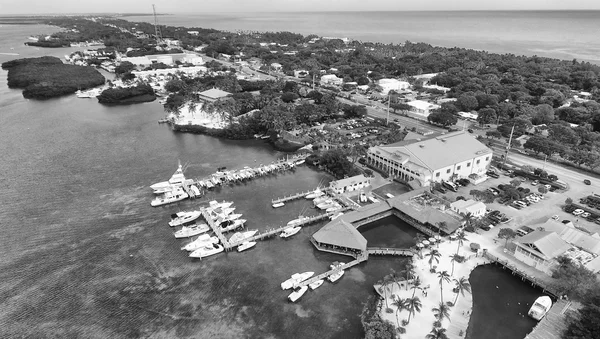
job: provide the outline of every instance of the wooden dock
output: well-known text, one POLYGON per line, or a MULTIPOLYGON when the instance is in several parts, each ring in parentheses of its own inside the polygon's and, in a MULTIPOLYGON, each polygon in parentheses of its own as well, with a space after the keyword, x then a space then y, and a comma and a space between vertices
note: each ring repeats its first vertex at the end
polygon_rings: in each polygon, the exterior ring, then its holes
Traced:
POLYGON ((411 257, 415 254, 413 250, 407 249, 390 248, 374 247, 369 247, 368 246, 367 251, 370 255, 383 255, 402 256, 406 256, 411 257))
POLYGON ((362 262, 367 260, 369 255, 368 253, 361 253, 356 259, 350 262, 336 268, 320 274, 309 279, 298 283, 294 284, 293 288, 297 288, 299 287, 306 286, 316 281, 327 278, 329 276, 341 270, 345 270, 346 269, 354 266, 362 262))
POLYGON ((230 248, 229 242, 228 240, 223 234, 220 229, 219 225, 216 224, 210 216, 205 210, 201 210, 202 217, 204 218, 215 234, 219 239, 221 243, 224 247, 226 249, 230 248))
MULTIPOLYGON (((272 204, 280 203, 284 203, 290 201, 302 198, 309 194, 314 192, 316 189, 314 190, 308 190, 310 191, 296 193, 291 195, 280 198, 279 198, 272 200, 272 204)), ((320 190, 327 194, 329 190, 328 188, 324 188, 320 190)))

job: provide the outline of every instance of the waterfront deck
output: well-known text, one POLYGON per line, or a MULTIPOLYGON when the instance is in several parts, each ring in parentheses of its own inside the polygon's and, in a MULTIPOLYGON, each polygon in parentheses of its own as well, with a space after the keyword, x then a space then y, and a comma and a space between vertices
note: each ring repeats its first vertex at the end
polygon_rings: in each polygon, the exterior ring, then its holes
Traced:
POLYGON ((367 260, 369 255, 368 253, 362 253, 357 255, 355 260, 352 261, 334 269, 328 271, 320 274, 302 282, 294 284, 293 288, 298 288, 304 286, 306 286, 316 281, 327 278, 329 276, 341 270, 345 270, 346 269, 354 266, 362 262, 367 260))
POLYGON ((388 248, 376 247, 369 247, 368 246, 367 251, 369 255, 382 255, 403 256, 412 257, 415 253, 413 250, 409 249, 388 248))
POLYGON ((557 300, 545 316, 524 339, 561 339, 563 331, 567 328, 566 318, 566 313, 573 305, 571 301, 563 300, 557 300))

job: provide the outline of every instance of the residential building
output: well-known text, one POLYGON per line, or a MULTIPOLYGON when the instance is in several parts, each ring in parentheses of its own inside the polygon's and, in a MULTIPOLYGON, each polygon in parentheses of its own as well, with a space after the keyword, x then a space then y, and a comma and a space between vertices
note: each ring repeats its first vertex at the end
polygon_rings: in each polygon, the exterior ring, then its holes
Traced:
POLYGON ((303 78, 307 76, 309 74, 308 71, 304 70, 294 70, 294 77, 299 78, 303 78))
POLYGON ((389 94, 390 89, 397 92, 405 90, 410 88, 410 84, 408 82, 395 79, 379 79, 378 84, 382 89, 381 93, 385 95, 389 94))
POLYGON ((335 193, 340 194, 351 191, 359 190, 364 188, 370 186, 370 179, 361 174, 361 175, 354 176, 352 177, 330 182, 330 187, 335 193))
POLYGON ((367 156, 368 164, 387 173, 392 177, 401 179, 406 181, 417 180, 421 186, 427 186, 432 182, 439 182, 456 178, 466 178, 473 174, 484 175, 492 159, 492 150, 487 147, 465 131, 459 131, 423 140, 409 140, 383 146, 375 146, 368 149, 367 156))
POLYGON ((457 113, 459 116, 465 119, 477 120, 478 116, 477 112, 467 112, 461 111, 457 113))
POLYGON ((410 101, 406 103, 407 105, 411 106, 411 111, 418 114, 423 116, 426 117, 430 114, 432 110, 440 108, 441 106, 436 104, 425 101, 419 100, 413 100, 415 101, 410 101))
POLYGON ((484 216, 486 212, 486 205, 482 202, 470 199, 468 200, 458 200, 450 204, 451 210, 459 214, 463 215, 467 215, 469 214, 474 217, 478 218, 484 216))
POLYGON ((271 63, 271 65, 270 66, 272 70, 277 71, 281 71, 283 66, 281 64, 277 63, 271 63))
POLYGON ((199 98, 204 101, 213 102, 223 98, 231 95, 231 93, 214 88, 198 93, 199 98))
POLYGON ((321 76, 320 83, 323 85, 340 85, 343 83, 343 79, 342 78, 338 78, 335 74, 326 74, 321 76))
POLYGON ((571 249, 570 245, 559 237, 555 232, 543 231, 536 230, 522 237, 514 243, 516 244, 515 258, 535 268, 548 274, 551 274, 552 269, 555 265, 557 257, 562 255, 566 252, 571 249))
POLYGON ((434 85, 426 84, 422 86, 424 87, 423 88, 429 89, 433 89, 438 90, 444 93, 446 93, 451 90, 450 89, 450 88, 437 85, 433 84, 434 85))

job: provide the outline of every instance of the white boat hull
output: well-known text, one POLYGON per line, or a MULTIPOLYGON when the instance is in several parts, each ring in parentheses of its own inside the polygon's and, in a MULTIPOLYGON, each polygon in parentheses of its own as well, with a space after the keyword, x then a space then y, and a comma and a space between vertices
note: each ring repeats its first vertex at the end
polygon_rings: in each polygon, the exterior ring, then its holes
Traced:
POLYGON ((216 244, 211 248, 202 248, 195 251, 189 254, 191 255, 188 256, 195 258, 204 258, 224 251, 224 249, 221 245, 217 244, 216 244))
POLYGON ((345 271, 341 270, 340 271, 329 276, 328 277, 327 279, 331 282, 333 283, 337 281, 344 275, 344 272, 345 271))
POLYGON ((255 246, 256 244, 257 243, 253 241, 251 242, 245 242, 237 247, 237 251, 240 252, 244 251, 245 250, 249 249, 255 246))
POLYGON ((322 280, 318 280, 310 284, 309 285, 310 289, 313 290, 314 290, 321 286, 324 282, 324 280, 320 279, 322 280))
POLYGON ((292 292, 288 297, 288 298, 291 302, 295 302, 301 298, 306 292, 308 289, 308 287, 306 286, 302 286, 304 287, 300 287, 297 291, 292 292))
POLYGON ((177 217, 172 219, 169 223, 169 226, 173 227, 182 225, 186 223, 191 222, 197 219, 201 216, 201 212, 199 211, 191 211, 189 212, 181 212, 177 213, 177 217))
POLYGON ((287 238, 292 236, 298 233, 301 229, 301 227, 295 227, 291 228, 288 228, 283 231, 280 235, 281 238, 287 238))

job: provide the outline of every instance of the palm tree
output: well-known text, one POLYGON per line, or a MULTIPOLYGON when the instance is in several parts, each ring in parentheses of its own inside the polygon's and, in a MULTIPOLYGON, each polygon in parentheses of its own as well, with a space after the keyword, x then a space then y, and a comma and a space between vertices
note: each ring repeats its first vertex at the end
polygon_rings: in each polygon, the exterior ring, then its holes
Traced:
POLYGON ((420 312, 422 305, 422 304, 419 297, 415 297, 413 296, 412 298, 408 298, 404 301, 406 301, 406 307, 409 312, 409 316, 406 323, 410 322, 411 315, 415 315, 415 312, 420 312))
POLYGON ((443 304, 443 283, 445 282, 449 283, 450 281, 450 276, 447 271, 441 271, 443 272, 438 272, 439 283, 440 283, 441 301, 443 304))
MULTIPOLYGON (((418 244, 425 240, 425 236, 422 234, 421 233, 417 233, 416 236, 416 243, 418 244)), ((419 257, 422 258, 422 248, 418 247, 417 247, 418 249, 419 257)))
POLYGON ((394 283, 398 286, 400 292, 401 289, 401 286, 399 282, 400 281, 398 275, 394 269, 390 269, 391 273, 390 272, 390 276, 394 283))
POLYGON ((448 337, 446 333, 446 329, 442 328, 438 328, 434 327, 429 334, 426 335, 426 339, 448 339, 448 337))
POLYGON ((434 260, 437 262, 435 263, 439 263, 439 258, 441 257, 441 253, 435 249, 432 249, 429 254, 426 255, 430 257, 429 258, 430 269, 432 269, 432 265, 434 260))
POLYGON ((452 268, 451 275, 453 275, 455 262, 460 262, 463 258, 463 257, 457 254, 454 254, 450 256, 451 260, 452 268))
POLYGON ((406 282, 407 282, 406 286, 406 290, 408 290, 408 281, 411 279, 409 278, 415 275, 415 267, 411 260, 410 262, 409 261, 405 266, 406 282))
POLYGON ((432 310, 435 314, 434 315, 437 320, 441 322, 442 322, 444 318, 450 319, 449 316, 449 307, 446 303, 441 302, 437 308, 432 308, 432 310))
POLYGON ((397 324, 399 328, 400 326, 400 324, 398 318, 398 312, 400 312, 404 309, 407 309, 407 301, 410 299, 407 299, 395 297, 393 303, 392 301, 392 306, 396 307, 396 314, 397 324))
POLYGON ((382 289, 383 290, 385 302, 386 302, 386 308, 389 308, 387 297, 387 283, 388 285, 390 281, 390 277, 389 275, 385 275, 380 282, 381 284, 380 293, 382 289))
MULTIPOLYGON (((439 238, 441 229, 442 230, 446 230, 447 228, 447 223, 444 221, 442 221, 437 223, 437 237, 439 238)), ((438 248, 439 246, 439 241, 437 244, 438 248)))
POLYGON ((464 232, 460 232, 456 234, 456 239, 458 242, 457 250, 456 254, 458 254, 461 246, 465 243, 463 242, 468 240, 464 232))
POLYGON ((470 212, 464 215, 465 228, 466 227, 471 226, 473 220, 473 216, 470 212))
POLYGON ((417 289, 421 289, 421 281, 419 277, 417 275, 417 278, 413 281, 412 285, 413 292, 412 296, 414 299, 415 294, 417 289))
POLYGON ((464 296, 464 291, 471 293, 471 286, 467 278, 463 277, 462 277, 458 279, 454 279, 456 292, 457 292, 454 304, 456 304, 459 294, 461 294, 464 296))

